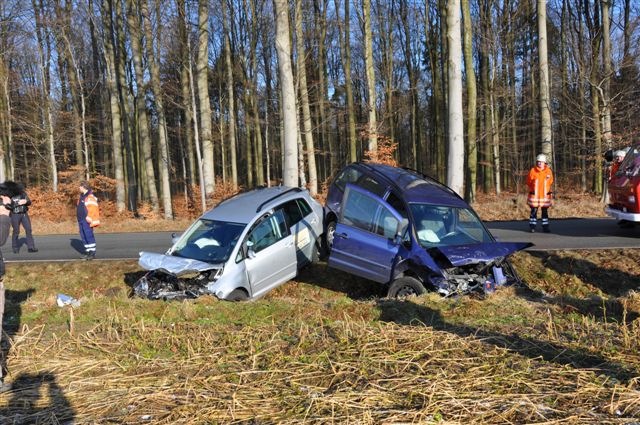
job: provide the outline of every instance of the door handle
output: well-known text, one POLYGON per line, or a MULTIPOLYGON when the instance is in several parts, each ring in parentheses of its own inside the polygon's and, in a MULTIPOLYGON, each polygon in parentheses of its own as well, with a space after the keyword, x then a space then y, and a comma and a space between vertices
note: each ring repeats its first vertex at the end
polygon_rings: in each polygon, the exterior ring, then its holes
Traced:
POLYGON ((348 234, 344 233, 337 233, 334 235, 343 239, 347 239, 349 238, 348 234))

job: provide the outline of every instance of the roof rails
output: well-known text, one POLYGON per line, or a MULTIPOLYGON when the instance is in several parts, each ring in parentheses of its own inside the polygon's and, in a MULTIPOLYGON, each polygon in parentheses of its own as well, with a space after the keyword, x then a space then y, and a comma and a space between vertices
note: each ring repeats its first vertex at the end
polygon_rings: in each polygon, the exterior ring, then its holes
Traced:
POLYGON ((294 187, 296 188, 291 188, 268 199, 261 203, 256 210, 256 213, 261 211, 264 206, 270 202, 278 198, 279 197, 291 192, 301 192, 304 190, 298 187, 294 187))

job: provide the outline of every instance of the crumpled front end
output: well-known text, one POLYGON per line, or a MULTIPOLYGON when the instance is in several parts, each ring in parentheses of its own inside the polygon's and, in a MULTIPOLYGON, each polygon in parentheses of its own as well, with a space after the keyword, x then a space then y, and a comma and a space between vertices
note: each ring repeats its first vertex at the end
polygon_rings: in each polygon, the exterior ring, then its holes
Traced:
POLYGON ((207 263, 195 260, 154 253, 141 252, 139 262, 140 266, 150 271, 135 283, 133 289, 134 295, 154 300, 175 300, 196 298, 202 295, 212 295, 211 285, 222 275, 222 266, 207 263))
POLYGON ((139 297, 146 298, 153 300, 176 300, 197 298, 203 295, 212 295, 207 285, 211 282, 211 273, 196 273, 183 275, 179 277, 161 270, 155 270, 149 272, 137 281, 133 288, 134 294, 139 297))
POLYGON ((431 262, 429 267, 432 273, 429 280, 439 294, 447 296, 466 294, 474 292, 490 293, 500 286, 517 284, 522 282, 508 259, 510 255, 520 250, 530 247, 532 243, 512 243, 493 242, 487 243, 467 245, 434 247, 425 250, 431 262), (436 269, 432 268, 434 263, 438 265, 436 269))

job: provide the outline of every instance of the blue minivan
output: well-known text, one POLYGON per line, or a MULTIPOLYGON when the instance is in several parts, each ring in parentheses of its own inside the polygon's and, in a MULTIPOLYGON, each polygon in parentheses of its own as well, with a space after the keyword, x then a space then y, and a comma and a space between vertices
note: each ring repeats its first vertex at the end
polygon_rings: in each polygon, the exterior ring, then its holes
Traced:
POLYGON ((531 243, 507 243, 497 242, 470 206, 451 189, 433 179, 411 170, 373 163, 353 163, 341 170, 330 186, 325 204, 325 243, 329 253, 328 266, 386 285, 389 298, 423 294, 428 290, 434 290, 446 296, 477 291, 491 293, 497 286, 521 282, 507 258, 512 253, 531 246, 531 243))

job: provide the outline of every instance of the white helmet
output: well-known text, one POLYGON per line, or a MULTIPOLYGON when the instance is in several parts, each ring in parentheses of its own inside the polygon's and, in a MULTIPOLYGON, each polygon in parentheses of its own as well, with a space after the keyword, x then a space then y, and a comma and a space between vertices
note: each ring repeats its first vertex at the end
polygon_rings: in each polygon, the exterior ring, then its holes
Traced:
POLYGON ((547 159, 545 154, 538 154, 536 158, 536 162, 542 162, 547 163, 547 159))
POLYGON ((620 157, 624 158, 626 154, 626 151, 624 150, 619 150, 614 153, 615 158, 616 157, 620 157))

